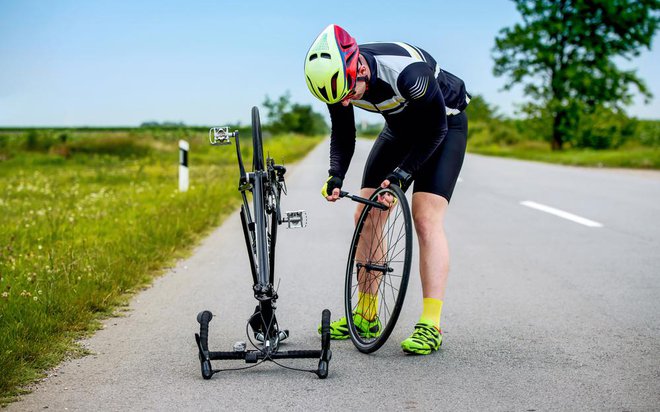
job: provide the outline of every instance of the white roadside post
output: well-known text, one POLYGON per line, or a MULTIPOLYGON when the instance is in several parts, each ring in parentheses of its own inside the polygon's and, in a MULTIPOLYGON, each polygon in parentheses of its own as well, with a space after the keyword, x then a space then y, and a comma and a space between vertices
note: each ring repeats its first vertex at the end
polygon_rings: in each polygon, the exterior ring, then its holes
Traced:
POLYGON ((188 157, 189 145, 187 141, 181 140, 179 142, 179 192, 187 192, 189 185, 189 180, 188 157))

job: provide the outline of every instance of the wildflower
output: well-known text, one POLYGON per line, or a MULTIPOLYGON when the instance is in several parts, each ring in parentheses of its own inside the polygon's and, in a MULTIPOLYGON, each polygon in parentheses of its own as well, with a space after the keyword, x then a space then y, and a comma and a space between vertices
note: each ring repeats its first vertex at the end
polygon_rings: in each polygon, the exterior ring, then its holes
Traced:
POLYGON ((4 299, 8 299, 9 293, 5 291, 6 292, 3 292, 0 296, 4 299))
POLYGON ((38 301, 38 297, 36 296, 34 296, 33 299, 33 301, 38 301))
POLYGON ((42 250, 43 249, 42 245, 38 245, 38 250, 42 250))

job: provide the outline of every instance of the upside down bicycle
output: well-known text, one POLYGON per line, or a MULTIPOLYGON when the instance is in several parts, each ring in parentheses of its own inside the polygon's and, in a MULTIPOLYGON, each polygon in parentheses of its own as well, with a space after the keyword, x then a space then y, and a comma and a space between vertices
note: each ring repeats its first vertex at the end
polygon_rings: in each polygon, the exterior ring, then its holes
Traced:
POLYGON ((280 351, 280 342, 289 337, 289 331, 280 328, 275 312, 278 295, 274 285, 275 253, 278 226, 284 223, 290 228, 300 228, 306 226, 306 213, 302 211, 287 212, 283 215, 280 209, 280 199, 282 194, 286 194, 286 186, 284 178, 286 167, 277 164, 269 157, 264 161, 261 127, 258 108, 252 107, 252 135, 253 153, 252 172, 246 172, 241 155, 238 131, 230 132, 228 127, 216 127, 209 130, 209 140, 212 145, 226 145, 231 144, 230 138, 235 138, 239 173, 239 190, 242 196, 240 215, 253 282, 253 293, 257 303, 254 313, 250 316, 246 328, 251 328, 254 341, 248 332, 247 336, 254 349, 247 349, 246 342, 239 342, 234 345, 233 351, 222 352, 209 350, 208 339, 209 323, 214 316, 207 310, 200 312, 197 316, 201 331, 195 337, 198 348, 202 375, 204 379, 209 379, 216 373, 223 371, 250 368, 267 361, 286 367, 276 361, 283 359, 304 358, 318 358, 318 368, 311 370, 303 370, 314 373, 321 379, 327 378, 329 365, 332 355, 330 348, 330 311, 326 309, 322 311, 321 332, 321 350, 302 350, 280 351), (213 369, 211 360, 241 360, 254 365, 242 368, 224 369, 213 369), (248 200, 248 193, 252 194, 252 208, 248 200))

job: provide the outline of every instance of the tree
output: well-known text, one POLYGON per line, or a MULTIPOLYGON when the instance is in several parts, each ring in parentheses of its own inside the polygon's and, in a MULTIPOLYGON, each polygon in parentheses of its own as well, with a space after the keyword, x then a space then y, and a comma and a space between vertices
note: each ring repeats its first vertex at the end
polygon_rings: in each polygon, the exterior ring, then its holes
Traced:
POLYGON ((290 94, 287 92, 276 100, 272 100, 267 96, 263 104, 268 111, 267 117, 269 130, 274 133, 290 132, 308 135, 315 135, 327 133, 328 128, 322 115, 313 111, 312 106, 294 103, 292 104, 290 100, 290 94))
POLYGON ((474 95, 471 99, 469 104, 466 110, 469 117, 470 122, 487 122, 500 117, 497 113, 497 108, 493 106, 489 103, 480 95, 474 95))
POLYGON ((652 96, 642 79, 637 76, 635 70, 620 70, 613 60, 619 56, 628 60, 639 55, 642 48, 650 49, 653 36, 658 27, 659 0, 514 0, 524 22, 501 30, 495 41, 494 54, 495 66, 493 71, 496 76, 509 75, 506 91, 518 83, 524 85, 524 93, 532 99, 526 110, 544 112, 548 114, 552 121, 551 143, 553 150, 560 150, 565 141, 575 138, 579 124, 581 113, 592 113, 603 108, 619 114, 623 107, 631 103, 633 95, 630 87, 635 86, 648 102, 652 96))

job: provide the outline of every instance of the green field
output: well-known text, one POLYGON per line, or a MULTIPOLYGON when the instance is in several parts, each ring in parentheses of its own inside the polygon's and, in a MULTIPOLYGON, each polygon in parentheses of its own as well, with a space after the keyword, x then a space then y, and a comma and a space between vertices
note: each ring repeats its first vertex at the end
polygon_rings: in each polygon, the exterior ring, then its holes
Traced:
MULTIPOLYGON (((0 404, 20 393, 21 386, 32 381, 66 357, 80 352, 74 341, 98 327, 100 318, 111 315, 118 306, 125 304, 132 293, 149 284, 152 279, 189 252, 194 245, 238 206, 236 153, 234 146, 210 147, 206 141, 206 133, 194 130, 134 130, 43 132, 34 134, 3 131, 0 135, 0 322, 0 404), (178 138, 190 140, 190 191, 183 193, 178 192, 178 138)), ((291 163, 301 158, 319 142, 320 138, 286 135, 266 139, 265 148, 278 162, 291 163)), ((248 134, 244 134, 242 148, 246 165, 251 161, 251 142, 248 134)))
POLYGON ((552 151, 546 142, 529 141, 511 145, 501 145, 471 146, 468 142, 468 151, 477 154, 512 158, 575 166, 601 167, 624 168, 655 169, 660 169, 660 147, 654 147, 634 146, 615 149, 596 150, 590 149, 569 148, 561 151, 552 151))
POLYGON ((562 150, 552 151, 549 141, 537 137, 542 134, 532 121, 516 119, 512 120, 477 120, 469 123, 468 152, 492 156, 497 156, 576 166, 626 168, 660 169, 660 121, 642 120, 632 122, 634 126, 626 137, 615 132, 609 137, 613 143, 611 147, 590 148, 567 142, 562 150))

